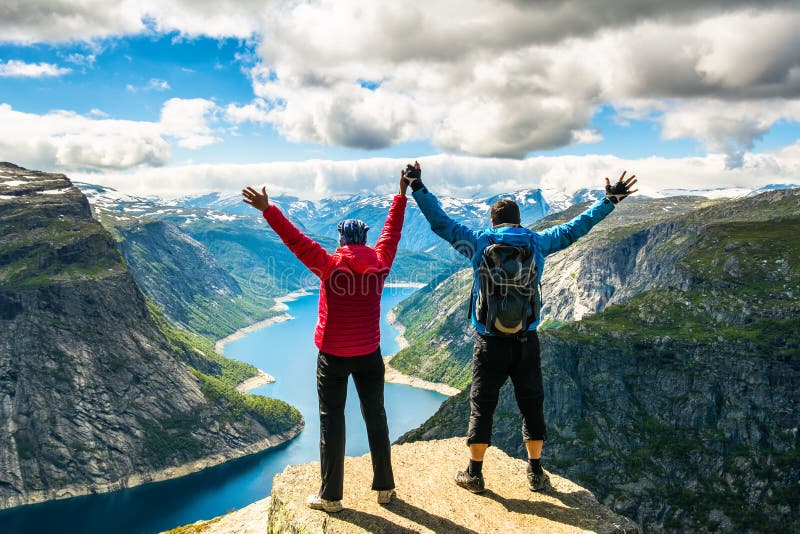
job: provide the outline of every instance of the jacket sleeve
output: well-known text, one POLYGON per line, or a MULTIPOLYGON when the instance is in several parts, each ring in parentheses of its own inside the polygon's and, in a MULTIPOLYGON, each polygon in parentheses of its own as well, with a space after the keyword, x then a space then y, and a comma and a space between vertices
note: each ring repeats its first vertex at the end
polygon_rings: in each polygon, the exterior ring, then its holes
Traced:
POLYGON ((388 215, 380 236, 374 248, 378 256, 386 267, 391 267, 396 254, 404 220, 404 215, 407 202, 407 197, 399 194, 394 196, 388 215))
POLYGON ((458 252, 471 259, 475 252, 477 245, 477 233, 449 217, 442 208, 437 198, 424 187, 415 190, 412 194, 420 209, 435 233, 450 243, 458 252))
POLYGON ((330 273, 334 266, 335 262, 332 255, 327 252, 320 244, 305 235, 289 221, 277 207, 271 204, 262 214, 266 221, 296 257, 317 276, 324 280, 330 273))
POLYGON ((542 253, 546 256, 564 249, 589 232, 591 228, 603 220, 615 207, 613 203, 598 200, 591 207, 568 222, 539 232, 540 242, 542 253))

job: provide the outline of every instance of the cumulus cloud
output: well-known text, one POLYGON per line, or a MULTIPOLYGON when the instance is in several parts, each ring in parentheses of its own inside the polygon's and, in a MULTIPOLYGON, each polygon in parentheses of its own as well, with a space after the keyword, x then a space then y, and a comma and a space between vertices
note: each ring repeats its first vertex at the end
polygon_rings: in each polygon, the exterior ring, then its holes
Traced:
POLYGON ((17 77, 30 78, 55 77, 70 73, 71 69, 62 67, 49 63, 39 62, 41 63, 29 63, 18 60, 9 60, 4 63, 0 61, 0 77, 17 77))
MULTIPOLYGON (((800 11, 781 1, 759 10, 745 3, 726 3, 726 11, 717 3, 644 3, 638 6, 611 2, 515 3, 459 2, 456 10, 450 2, 433 0, 421 5, 392 5, 339 0, 297 5, 287 12, 274 12, 267 22, 269 30, 259 50, 264 63, 254 71, 254 92, 273 106, 269 118, 288 138, 370 148, 427 136, 434 144, 449 151, 489 156, 521 157, 535 150, 564 146, 582 139, 598 105, 630 101, 671 99, 671 109, 685 114, 700 109, 694 100, 714 98, 748 105, 757 116, 765 99, 800 97, 800 38, 800 11), (361 87, 360 80, 383 80, 375 89, 361 87)), ((716 137, 703 138, 713 147, 721 146, 716 137)))
POLYGON ((216 107, 213 102, 202 99, 169 99, 162 108, 161 118, 158 122, 111 119, 102 110, 93 110, 86 116, 67 111, 52 111, 45 114, 27 113, 15 110, 9 104, 0 104, 0 160, 11 161, 31 168, 69 170, 104 171, 167 165, 171 154, 169 139, 175 139, 180 147, 197 148, 220 141, 209 124, 216 107))
POLYGON ((711 151, 722 152, 726 154, 727 167, 732 168, 741 167, 744 161, 744 154, 753 148, 754 142, 761 137, 779 120, 786 120, 800 122, 800 100, 777 100, 759 101, 757 110, 751 102, 728 102, 706 99, 682 104, 665 112, 662 117, 663 127, 662 134, 665 139, 684 138, 704 139, 711 151))
POLYGON ((214 136, 209 121, 213 119, 213 115, 217 110, 217 105, 212 101, 200 98, 188 99, 172 98, 163 105, 161 112, 160 125, 164 134, 177 138, 179 146, 194 149, 222 141, 220 137, 214 136))
MULTIPOLYGON (((422 138, 449 152, 520 158, 534 151, 599 139, 602 133, 589 130, 592 117, 601 105, 629 111, 637 107, 641 117, 663 123, 665 139, 688 135, 727 155, 729 168, 745 163, 744 154, 776 120, 796 120, 773 112, 777 101, 787 102, 782 111, 790 110, 800 98, 800 9, 796 1, 694 0, 620 2, 616 0, 505 0, 418 0, 399 3, 344 0, 294 1, 227 0, 123 1, 11 0, 0 6, 0 40, 28 43, 95 39, 144 32, 178 32, 182 36, 204 35, 258 40, 258 62, 251 68, 255 101, 225 108, 224 116, 234 122, 252 121, 272 125, 287 139, 363 148, 378 148, 422 138), (714 125, 700 124, 712 117, 714 125)), ((200 147, 202 139, 183 142, 200 147)))
MULTIPOLYGON (((745 155, 742 167, 734 170, 726 169, 724 155, 686 158, 662 158, 624 159, 613 156, 576 156, 534 157, 520 160, 449 155, 439 155, 420 159, 426 184, 438 194, 482 198, 501 193, 528 188, 544 188, 550 196, 570 193, 583 188, 602 188, 606 175, 612 178, 625 170, 640 177, 639 187, 642 194, 657 195, 663 191, 680 189, 753 188, 773 183, 800 184, 800 143, 773 153, 745 155)), ((354 161, 313 160, 298 162, 276 162, 253 164, 198 164, 138 169, 131 173, 107 173, 91 175, 73 174, 74 178, 110 186, 134 194, 153 194, 169 197, 212 191, 236 192, 246 185, 266 185, 272 194, 290 194, 314 200, 342 193, 391 193, 396 191, 398 175, 407 161, 393 158, 373 158, 354 161)))

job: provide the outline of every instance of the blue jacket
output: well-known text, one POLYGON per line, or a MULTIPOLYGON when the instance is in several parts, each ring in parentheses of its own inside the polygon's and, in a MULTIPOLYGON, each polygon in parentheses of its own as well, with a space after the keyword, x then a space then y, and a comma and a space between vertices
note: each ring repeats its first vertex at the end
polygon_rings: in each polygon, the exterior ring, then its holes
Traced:
MULTIPOLYGON (((481 260, 483 250, 490 241, 515 246, 530 246, 534 253, 534 259, 540 279, 543 271, 545 257, 565 248, 587 233, 595 225, 604 219, 616 207, 613 203, 600 200, 569 222, 537 232, 521 227, 497 227, 479 231, 473 231, 449 217, 443 210, 437 198, 423 186, 412 194, 423 214, 436 234, 447 241, 459 252, 471 260, 474 280, 477 280, 478 267, 481 260)), ((477 282, 473 287, 471 307, 471 322, 479 334, 488 335, 483 324, 476 319, 475 313, 477 294, 477 282)), ((535 330, 539 324, 539 320, 529 326, 529 331, 535 330)))

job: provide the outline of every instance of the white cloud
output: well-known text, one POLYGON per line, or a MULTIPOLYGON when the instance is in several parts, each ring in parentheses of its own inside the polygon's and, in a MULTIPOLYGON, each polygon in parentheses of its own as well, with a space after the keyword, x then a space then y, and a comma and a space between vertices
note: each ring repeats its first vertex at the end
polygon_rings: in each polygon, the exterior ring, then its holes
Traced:
POLYGON ((178 139, 178 144, 184 148, 197 149, 223 140, 213 135, 213 131, 209 124, 217 110, 217 105, 212 101, 200 98, 188 99, 172 98, 163 105, 161 112, 160 123, 163 133, 178 139))
MULTIPOLYGON (((436 193, 461 197, 480 197, 527 188, 543 188, 549 191, 569 193, 582 188, 602 188, 606 175, 612 178, 624 170, 639 177, 641 194, 656 195, 661 191, 680 189, 754 188, 772 183, 791 183, 800 185, 800 142, 793 147, 772 153, 746 155, 742 167, 734 170, 726 170, 724 154, 716 154, 703 157, 624 159, 612 156, 573 156, 537 157, 520 160, 443 155, 421 158, 424 182, 436 193)), ((103 184, 134 194, 154 194, 168 197, 212 191, 235 192, 247 185, 266 185, 272 194, 287 193, 310 199, 329 197, 333 194, 362 192, 389 193, 396 191, 398 176, 407 161, 393 158, 374 158, 354 161, 313 160, 297 162, 276 162, 253 164, 196 164, 140 169, 130 173, 105 173, 101 175, 73 174, 73 178, 103 184)))
POLYGON ((236 124, 247 122, 261 123, 265 123, 270 121, 269 107, 263 99, 256 98, 252 103, 246 105, 240 106, 236 104, 230 104, 225 107, 225 119, 229 122, 236 124))
POLYGON ((166 91, 171 89, 171 87, 167 81, 155 78, 151 78, 143 88, 147 90, 160 91, 166 91))
POLYGON ((726 102, 718 100, 703 99, 684 103, 664 112, 662 119, 663 124, 662 135, 665 139, 686 138, 704 139, 710 151, 723 151, 727 156, 727 164, 729 168, 740 167, 743 163, 744 154, 753 148, 754 141, 759 139, 777 122, 782 119, 800 123, 800 100, 788 100, 776 99, 754 102, 726 102))
POLYGON ((13 110, 8 104, 0 104, 0 159, 15 162, 35 168, 54 169, 124 169, 144 165, 164 165, 168 160, 170 152, 168 143, 161 137, 158 124, 146 122, 89 118, 67 111, 56 111, 41 115, 20 112, 13 110))
POLYGON ((64 60, 72 64, 76 65, 80 67, 88 68, 92 68, 96 61, 97 57, 96 53, 88 53, 84 54, 78 53, 72 53, 63 58, 64 60))
POLYGON ((174 139, 180 147, 194 149, 221 141, 209 124, 217 107, 213 102, 202 99, 185 100, 174 98, 164 103, 159 122, 110 119, 103 111, 95 109, 86 116, 67 111, 52 111, 42 115, 17 111, 7 104, 0 104, 0 160, 14 162, 30 168, 53 170, 67 170, 102 171, 161 166, 169 162, 171 151, 168 139, 174 139))
POLYGON ((8 60, 4 63, 0 61, 0 77, 17 77, 30 78, 53 77, 61 76, 70 73, 71 69, 62 67, 49 63, 39 62, 41 63, 28 63, 18 60, 8 60))
MULTIPOLYGON (((744 163, 743 154, 778 119, 795 120, 783 114, 775 118, 773 102, 800 100, 800 7, 795 1, 693 0, 622 2, 614 0, 575 0, 531 2, 520 0, 414 0, 400 3, 347 0, 294 1, 228 0, 121 0, 44 0, 37 2, 10 0, 0 6, 0 39, 15 42, 92 41, 110 36, 147 32, 179 32, 179 39, 199 35, 259 40, 258 62, 253 68, 254 103, 225 108, 227 120, 272 123, 287 139, 373 149, 415 139, 427 139, 446 151, 487 156, 522 157, 532 151, 597 140, 602 133, 588 130, 598 106, 632 107, 631 102, 640 102, 642 117, 664 123, 664 137, 692 136, 713 150, 725 150, 731 167, 744 163), (363 80, 381 82, 376 86, 362 87, 363 80), (702 126, 703 119, 715 117, 714 125, 702 126)), ((197 147, 212 140, 214 134, 200 134, 180 142, 197 147)))
MULTIPOLYGON (((576 2, 544 6, 525 3, 489 5, 481 0, 459 3, 457 11, 449 2, 430 0, 424 6, 330 0, 273 12, 260 51, 264 63, 254 71, 254 92, 274 106, 269 119, 290 139, 371 148, 428 136, 434 144, 449 151, 485 155, 520 157, 531 151, 566 145, 581 140, 598 105, 636 99, 656 101, 669 97, 674 112, 702 97, 747 104, 757 116, 764 100, 800 96, 800 32, 800 11, 786 7, 758 10, 749 7, 720 11, 669 4, 679 13, 672 18, 655 5, 625 7, 576 2), (375 91, 360 88, 358 80, 383 80, 375 91), (590 15, 599 17, 593 26, 587 22, 590 15), (617 24, 610 17, 615 12, 622 18, 617 24)), ((716 148, 716 139, 697 129, 694 134, 716 148)))

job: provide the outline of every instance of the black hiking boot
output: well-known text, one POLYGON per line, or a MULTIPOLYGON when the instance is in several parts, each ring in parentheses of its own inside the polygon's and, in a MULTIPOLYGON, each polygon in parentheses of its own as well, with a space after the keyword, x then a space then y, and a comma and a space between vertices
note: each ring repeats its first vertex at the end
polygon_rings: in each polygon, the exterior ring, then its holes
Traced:
POLYGON ((531 491, 539 491, 544 490, 550 487, 550 481, 549 476, 543 470, 540 472, 534 472, 529 465, 527 471, 527 476, 529 487, 531 491))
POLYGON ((457 485, 474 493, 483 493, 485 489, 484 479, 482 475, 473 476, 469 474, 468 469, 464 469, 457 472, 455 477, 455 481, 457 485))

